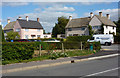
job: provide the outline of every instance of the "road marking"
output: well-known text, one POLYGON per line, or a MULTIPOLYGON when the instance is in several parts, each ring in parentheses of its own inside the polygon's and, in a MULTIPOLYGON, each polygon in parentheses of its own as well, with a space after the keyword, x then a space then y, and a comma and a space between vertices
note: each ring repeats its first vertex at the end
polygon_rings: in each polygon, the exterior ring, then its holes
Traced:
POLYGON ((85 77, 89 76, 93 76, 96 75, 108 72, 119 69, 120 67, 112 69, 111 69, 100 72, 87 75, 85 77))

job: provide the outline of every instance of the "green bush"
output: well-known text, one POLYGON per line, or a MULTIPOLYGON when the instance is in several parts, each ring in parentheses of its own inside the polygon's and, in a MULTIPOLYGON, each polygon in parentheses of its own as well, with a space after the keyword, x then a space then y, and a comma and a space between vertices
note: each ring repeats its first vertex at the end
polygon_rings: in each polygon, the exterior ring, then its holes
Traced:
POLYGON ((32 46, 31 48, 32 44, 30 43, 20 43, 16 42, 18 43, 2 43, 2 59, 7 60, 23 60, 32 58, 32 56, 34 52, 34 50, 32 46))
POLYGON ((67 36, 67 41, 76 41, 77 42, 86 41, 92 37, 90 36, 69 36, 68 38, 67 36))
POLYGON ((120 36, 114 36, 114 43, 120 43, 120 36))

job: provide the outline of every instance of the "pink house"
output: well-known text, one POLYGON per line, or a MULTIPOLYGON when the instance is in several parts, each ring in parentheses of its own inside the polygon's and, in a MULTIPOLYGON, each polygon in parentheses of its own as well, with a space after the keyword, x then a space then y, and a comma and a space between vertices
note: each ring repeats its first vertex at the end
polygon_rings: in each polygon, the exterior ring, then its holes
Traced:
POLYGON ((28 19, 28 16, 26 16, 26 19, 21 19, 21 17, 18 17, 20 18, 15 21, 11 22, 10 23, 10 19, 8 19, 8 24, 4 27, 4 31, 5 33, 10 31, 13 30, 14 32, 18 32, 20 36, 20 39, 31 39, 44 38, 43 33, 43 28, 39 21, 39 18, 37 18, 37 21, 31 20, 28 19))

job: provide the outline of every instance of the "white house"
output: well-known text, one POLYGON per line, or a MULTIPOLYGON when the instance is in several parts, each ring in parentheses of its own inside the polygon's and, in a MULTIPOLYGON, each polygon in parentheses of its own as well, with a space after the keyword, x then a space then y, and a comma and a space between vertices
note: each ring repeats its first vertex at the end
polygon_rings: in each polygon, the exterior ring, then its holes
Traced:
POLYGON ((104 28, 103 33, 106 34, 114 33, 116 36, 116 26, 110 19, 110 15, 108 14, 105 15, 107 16, 102 16, 102 12, 99 12, 99 15, 93 15, 93 13, 91 12, 89 17, 80 18, 72 19, 72 16, 69 16, 69 21, 66 26, 65 31, 66 38, 68 36, 78 36, 85 35, 89 35, 89 31, 88 26, 91 25, 93 30, 94 30, 94 33, 97 34, 101 34, 100 29, 101 29, 101 25, 105 25, 102 27, 104 28))

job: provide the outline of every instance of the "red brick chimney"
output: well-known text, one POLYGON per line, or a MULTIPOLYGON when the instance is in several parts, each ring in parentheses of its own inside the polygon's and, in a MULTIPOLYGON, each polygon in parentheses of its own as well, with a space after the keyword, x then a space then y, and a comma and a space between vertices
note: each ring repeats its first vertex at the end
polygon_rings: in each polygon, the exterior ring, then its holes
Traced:
POLYGON ((37 22, 39 22, 39 18, 37 18, 37 22))

